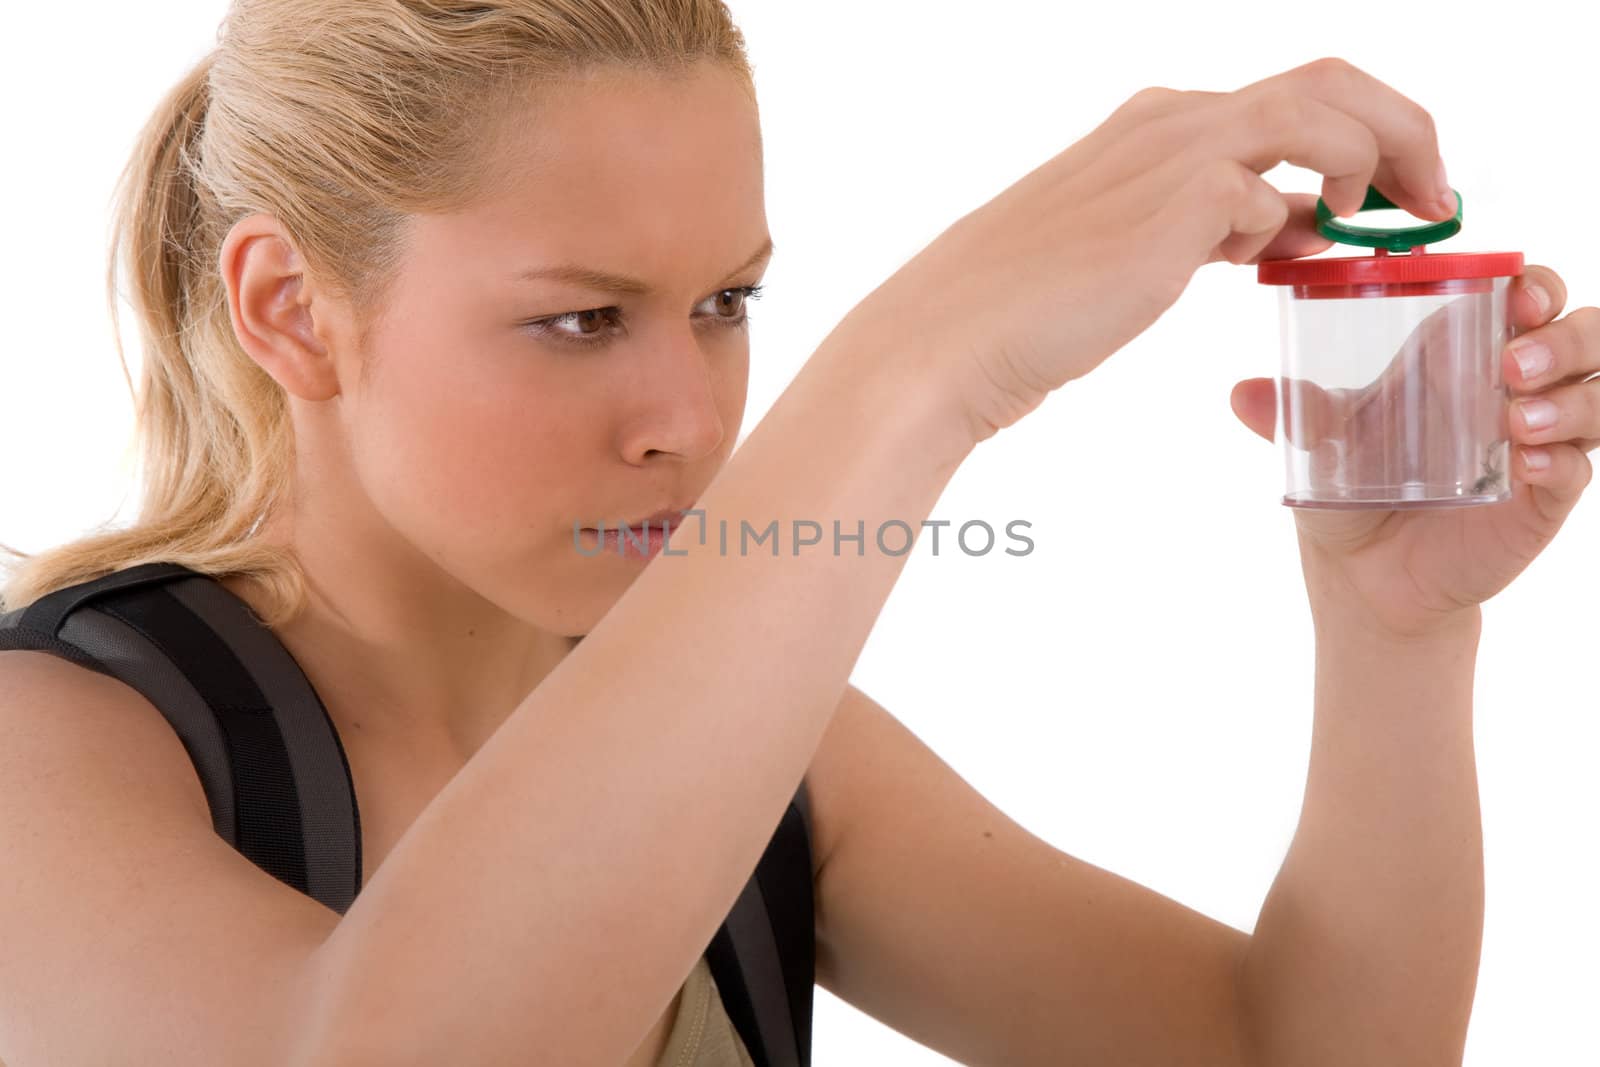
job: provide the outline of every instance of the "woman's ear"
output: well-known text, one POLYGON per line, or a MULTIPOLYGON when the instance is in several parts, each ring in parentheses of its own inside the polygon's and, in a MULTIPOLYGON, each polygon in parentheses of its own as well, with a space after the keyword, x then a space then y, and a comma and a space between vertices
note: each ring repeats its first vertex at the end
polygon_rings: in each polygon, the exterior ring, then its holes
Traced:
POLYGON ((293 242, 274 216, 257 213, 236 222, 225 239, 219 253, 219 268, 226 284, 230 315, 235 336, 248 355, 290 394, 309 401, 329 400, 341 392, 334 356, 324 339, 335 334, 344 306, 317 291, 293 242))

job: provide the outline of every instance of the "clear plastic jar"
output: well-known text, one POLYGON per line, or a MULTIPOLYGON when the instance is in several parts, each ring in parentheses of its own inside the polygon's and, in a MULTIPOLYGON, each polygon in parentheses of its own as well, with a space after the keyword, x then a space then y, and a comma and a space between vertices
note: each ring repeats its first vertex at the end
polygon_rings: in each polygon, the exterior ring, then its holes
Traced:
MULTIPOLYGON (((1513 335, 1509 308, 1511 280, 1523 270, 1522 253, 1427 254, 1421 238, 1436 239, 1459 230, 1460 214, 1448 222, 1400 231, 1348 227, 1333 222, 1325 204, 1318 202, 1319 229, 1330 239, 1374 247, 1372 256, 1265 261, 1258 265, 1258 282, 1280 286, 1282 374, 1278 381, 1276 437, 1282 444, 1286 468, 1285 506, 1321 508, 1416 508, 1498 503, 1511 497, 1507 392, 1502 369, 1504 348, 1513 335)), ((1372 188, 1362 210, 1395 206, 1372 188)))

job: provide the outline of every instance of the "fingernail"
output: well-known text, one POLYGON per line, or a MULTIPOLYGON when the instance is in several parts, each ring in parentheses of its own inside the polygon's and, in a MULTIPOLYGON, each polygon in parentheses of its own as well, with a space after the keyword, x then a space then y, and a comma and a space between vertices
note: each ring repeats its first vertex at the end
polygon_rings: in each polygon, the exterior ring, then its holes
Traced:
POLYGON ((1529 470, 1545 470, 1550 466, 1551 458, 1548 450, 1535 448, 1523 448, 1523 452, 1525 464, 1529 470))
POLYGON ((1526 287, 1526 291, 1536 305, 1538 314, 1543 316, 1548 314, 1550 307, 1550 296, 1544 288, 1536 285, 1530 285, 1526 287))
POLYGON ((1523 381, 1529 381, 1547 372, 1553 364, 1553 354, 1549 347, 1535 340, 1520 340, 1511 343, 1510 347, 1523 381))
POLYGON ((1555 423, 1557 416, 1557 407, 1553 402, 1542 400, 1521 401, 1518 406, 1525 425, 1529 430, 1538 430, 1547 428, 1555 423))

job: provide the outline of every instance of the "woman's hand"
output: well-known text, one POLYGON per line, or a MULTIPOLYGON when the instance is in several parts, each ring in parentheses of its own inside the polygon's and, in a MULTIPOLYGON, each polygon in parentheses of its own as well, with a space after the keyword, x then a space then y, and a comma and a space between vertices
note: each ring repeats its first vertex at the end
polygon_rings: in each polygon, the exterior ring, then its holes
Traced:
MULTIPOLYGON (((1556 321, 1568 295, 1562 279, 1547 267, 1529 266, 1513 286, 1510 311, 1517 336, 1502 355, 1504 379, 1515 398, 1506 424, 1511 438, 1512 499, 1498 504, 1438 509, 1341 511, 1294 509, 1304 562, 1317 573, 1316 588, 1351 601, 1368 621, 1388 634, 1410 638, 1449 626, 1509 584, 1553 538, 1590 481, 1593 467, 1587 453, 1600 444, 1600 378, 1587 380, 1600 373, 1600 309, 1585 306, 1556 321), (1515 355, 1534 342, 1549 349, 1549 368, 1524 373, 1515 355), (1527 418, 1546 404, 1554 421, 1536 430, 1527 418), (1546 458, 1548 466, 1531 466, 1529 458, 1546 458)), ((1277 400, 1274 378, 1254 378, 1236 384, 1231 399, 1236 414, 1247 426, 1271 442, 1274 438, 1277 400)))
POLYGON ((1237 264, 1304 255, 1329 245, 1315 230, 1315 196, 1280 193, 1259 176, 1285 160, 1324 174, 1322 198, 1342 217, 1358 211, 1370 183, 1418 218, 1443 219, 1455 213, 1456 202, 1446 183, 1432 119, 1422 107, 1341 59, 1321 59, 1228 93, 1148 88, 1134 95, 1094 131, 949 227, 862 303, 875 315, 885 315, 935 360, 936 387, 956 389, 955 401, 979 442, 1036 408, 1051 390, 1087 373, 1153 323, 1184 292, 1196 268, 1221 259, 1237 264))

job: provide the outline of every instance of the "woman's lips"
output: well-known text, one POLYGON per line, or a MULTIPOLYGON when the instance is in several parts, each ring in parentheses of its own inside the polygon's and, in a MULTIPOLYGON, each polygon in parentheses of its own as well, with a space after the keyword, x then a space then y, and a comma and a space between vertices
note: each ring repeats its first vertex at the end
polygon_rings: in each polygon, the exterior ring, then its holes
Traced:
POLYGON ((662 550, 670 533, 675 531, 682 525, 685 515, 683 510, 661 512, 647 519, 624 525, 606 523, 603 531, 595 527, 584 527, 581 531, 592 536, 589 544, 599 544, 603 551, 629 558, 652 558, 662 550))
MULTIPOLYGON (((629 526, 637 530, 648 524, 653 527, 659 527, 666 523, 674 527, 682 524, 688 512, 688 507, 662 510, 646 517, 638 518, 628 522, 613 522, 609 520, 602 520, 607 529, 629 526)), ((584 530, 597 530, 596 526, 585 526, 584 530)))
POLYGON ((674 526, 680 525, 684 519, 687 509, 681 508, 663 510, 647 517, 638 519, 628 525, 638 528, 647 523, 654 525, 660 525, 664 523, 669 523, 674 526))

